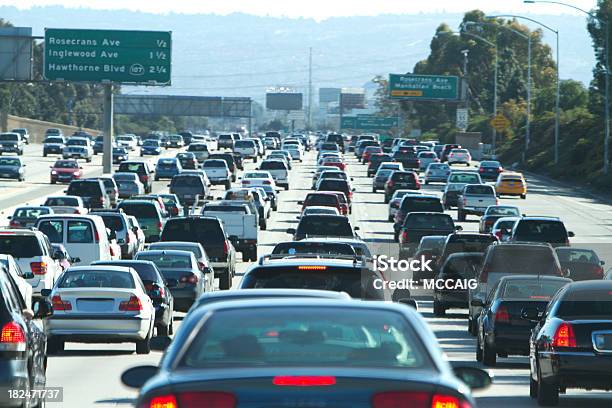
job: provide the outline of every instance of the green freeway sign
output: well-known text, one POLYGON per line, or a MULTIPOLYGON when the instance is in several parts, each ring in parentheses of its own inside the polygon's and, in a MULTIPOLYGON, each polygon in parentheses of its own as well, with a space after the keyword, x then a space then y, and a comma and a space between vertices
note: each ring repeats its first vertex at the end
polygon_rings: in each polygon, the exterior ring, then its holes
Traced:
POLYGON ((56 29, 46 28, 45 32, 44 77, 48 80, 95 82, 162 84, 169 85, 171 81, 171 32, 107 30, 70 29, 56 29))
POLYGON ((426 75, 404 74, 389 74, 389 94, 391 98, 419 100, 458 100, 458 77, 454 76, 438 76, 426 75))
POLYGON ((359 115, 356 117, 342 117, 342 128, 353 129, 367 130, 390 129, 398 126, 398 117, 382 117, 370 115, 359 115))

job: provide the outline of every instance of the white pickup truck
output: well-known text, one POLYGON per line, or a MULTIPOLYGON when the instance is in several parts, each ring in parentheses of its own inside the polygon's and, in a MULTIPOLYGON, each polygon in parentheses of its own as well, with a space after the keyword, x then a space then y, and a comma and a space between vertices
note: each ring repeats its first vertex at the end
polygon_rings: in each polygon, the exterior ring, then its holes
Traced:
POLYGON ((226 190, 231 189, 231 174, 229 168, 227 164, 224 160, 220 159, 206 159, 203 164, 202 167, 211 184, 214 185, 224 185, 226 190))
POLYGON ((483 216, 488 206, 494 205, 498 205, 499 201, 496 195, 494 187, 492 185, 484 184, 468 184, 463 187, 457 198, 458 210, 458 221, 465 221, 468 214, 483 216))
POLYGON ((258 230, 258 213, 252 213, 248 202, 235 200, 225 200, 207 203, 202 209, 201 214, 205 216, 214 217, 220 220, 227 235, 232 242, 237 251, 242 252, 243 261, 255 261, 258 259, 257 254, 258 230))

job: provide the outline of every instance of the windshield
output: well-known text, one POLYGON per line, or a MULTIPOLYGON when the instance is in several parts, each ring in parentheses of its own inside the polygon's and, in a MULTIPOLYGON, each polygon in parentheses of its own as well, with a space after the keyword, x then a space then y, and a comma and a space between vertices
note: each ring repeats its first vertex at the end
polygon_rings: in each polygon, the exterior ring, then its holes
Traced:
POLYGON ((135 283, 130 273, 125 272, 97 270, 96 271, 89 270, 85 271, 68 271, 62 275, 62 277, 58 285, 59 288, 114 288, 131 289, 135 288, 135 283))
POLYGON ((75 169, 79 168, 79 164, 76 161, 72 160, 59 160, 55 162, 54 167, 56 168, 60 168, 75 169))
POLYGON ((455 183, 476 184, 480 184, 480 179, 478 175, 479 174, 459 173, 451 173, 450 177, 449 175, 448 183, 455 183))
POLYGON ((568 281, 562 280, 557 280, 523 279, 513 279, 507 281, 500 296, 502 299, 527 300, 539 300, 548 301, 555 295, 558 290, 568 283, 568 281))
POLYGON ((347 219, 342 217, 324 216, 309 216, 303 218, 300 222, 297 230, 298 234, 307 235, 332 236, 342 236, 353 237, 353 232, 351 226, 347 219))
POLYGON ((12 158, 0 158, 0 166, 20 166, 21 164, 20 159, 12 158))
POLYGON ((138 254, 137 257, 138 260, 145 260, 152 261, 156 265, 158 269, 178 268, 187 269, 192 268, 191 257, 187 255, 160 253, 148 251, 145 251, 138 254))
POLYGON ((0 253, 10 255, 17 259, 22 258, 31 258, 43 255, 41 245, 40 245, 35 235, 0 235, 0 253))

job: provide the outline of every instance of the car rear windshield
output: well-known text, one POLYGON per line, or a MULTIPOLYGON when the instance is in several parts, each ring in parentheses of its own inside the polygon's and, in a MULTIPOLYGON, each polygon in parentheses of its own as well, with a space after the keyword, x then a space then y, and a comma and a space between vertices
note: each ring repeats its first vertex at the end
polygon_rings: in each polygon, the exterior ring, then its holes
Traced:
POLYGON ((193 152, 199 152, 208 151, 208 146, 204 144, 191 144, 188 149, 188 151, 193 152))
POLYGON ((483 255, 481 252, 479 255, 463 256, 454 256, 447 259, 442 269, 442 274, 444 278, 455 279, 471 279, 475 278, 483 263, 483 255))
POLYGON ((206 160, 205 162, 204 160, 203 167, 206 168, 224 168, 227 166, 226 165, 225 161, 221 160, 206 160))
POLYGON ((248 207, 240 205, 206 205, 202 210, 202 214, 208 211, 221 212, 233 212, 247 214, 248 212, 248 207))
POLYGON ((536 275, 541 274, 545 275, 558 274, 557 264, 552 249, 548 247, 538 247, 536 246, 528 248, 524 246, 500 246, 494 247, 493 252, 487 261, 487 269, 492 272, 498 273, 515 274, 525 274, 536 275))
POLYGON ((48 137, 50 138, 46 138, 43 143, 48 143, 63 144, 64 142, 63 138, 55 137, 48 137))
POLYGON ((201 177, 199 176, 179 175, 181 176, 174 176, 171 181, 171 187, 198 187, 202 189, 204 188, 204 184, 201 177))
POLYGON ((513 279, 506 282, 500 297, 504 299, 537 300, 549 301, 556 293, 561 288, 569 282, 561 280, 518 279, 513 279))
POLYGON ((265 161, 261 163, 260 169, 265 170, 286 170, 286 166, 284 162, 277 160, 273 161, 265 161))
POLYGON ((460 252, 484 252, 490 244, 496 241, 495 237, 491 235, 486 235, 455 235, 450 238, 445 247, 445 253, 450 254, 460 252))
POLYGON ((405 222, 404 227, 408 228, 417 229, 430 229, 434 230, 437 229, 450 230, 454 229, 454 224, 452 219, 449 215, 445 214, 422 214, 412 213, 407 216, 405 222))
POLYGON ((495 196, 495 192, 492 186, 488 185, 467 185, 465 191, 466 194, 477 195, 486 195, 495 196))
POLYGON ((80 204, 78 199, 74 197, 50 197, 45 201, 44 205, 47 206, 79 206, 79 203, 80 204))
POLYGON ((124 162, 119 165, 119 172, 129 172, 141 174, 145 174, 147 172, 146 171, 144 163, 126 163, 124 162))
POLYGON ((0 158, 0 166, 20 166, 21 164, 20 160, 15 158, 0 158))
POLYGON ((496 207, 489 207, 486 212, 486 215, 499 216, 504 216, 502 217, 511 216, 520 216, 520 212, 518 208, 512 207, 500 207, 494 206, 496 207))
POLYGON ((521 220, 516 227, 515 233, 514 234, 517 241, 545 242, 552 243, 564 243, 567 241, 568 235, 563 223, 560 221, 530 220, 521 220))
POLYGON ((280 243, 275 246, 271 254, 286 254, 290 255, 299 254, 336 254, 354 256, 356 252, 350 244, 336 243, 308 242, 301 242, 297 241, 295 242, 290 242, 280 243))
POLYGON ((573 262, 584 263, 599 264, 600 261, 597 255, 594 251, 585 249, 561 248, 557 248, 556 251, 560 262, 573 262))
POLYGON ((149 249, 154 250, 176 250, 189 252, 193 253, 196 258, 202 258, 204 255, 201 250, 199 245, 182 245, 174 244, 167 242, 162 242, 154 245, 149 249))
POLYGON ((157 267, 158 269, 177 268, 188 269, 192 267, 191 261, 191 257, 186 255, 173 254, 161 253, 157 253, 149 251, 145 251, 138 254, 137 257, 138 260, 145 260, 153 262, 157 267))
POLYGON ((401 204, 401 210, 406 213, 411 212, 444 212, 444 209, 440 200, 440 199, 433 197, 403 197, 401 204))
POLYGON ((571 320, 579 318, 585 319, 592 318, 603 318, 607 320, 612 319, 612 291, 609 285, 602 285, 603 287, 594 287, 569 290, 565 293, 561 302, 555 315, 560 318, 571 320))
POLYGON ((144 283, 153 282, 159 282, 161 279, 158 273, 155 268, 155 266, 144 262, 128 261, 129 262, 121 261, 119 262, 96 262, 96 266, 100 266, 104 265, 109 266, 115 266, 130 267, 134 269, 144 283))
POLYGON ((307 235, 332 236, 353 236, 353 232, 350 223, 342 217, 322 216, 309 216, 303 218, 300 222, 297 230, 299 234, 307 235))
POLYGON ((90 182, 85 181, 81 182, 71 182, 68 188, 67 193, 68 195, 83 196, 98 196, 102 195, 99 182, 90 182))
POLYGON ((238 148, 255 148, 255 142, 247 140, 239 140, 235 142, 235 147, 238 148))
POLYGON ((393 181, 404 182, 415 182, 416 180, 416 175, 413 173, 407 173, 401 172, 395 171, 397 172, 394 172, 391 178, 393 181))
POLYGON ((49 209, 45 208, 19 208, 21 209, 17 209, 13 215, 13 218, 36 218, 42 215, 48 214, 50 213, 49 209))
POLYGON ((70 160, 59 160, 55 162, 54 167, 55 168, 64 168, 75 169, 79 167, 79 165, 76 161, 70 160))
POLYGON ((58 285, 59 288, 116 288, 131 289, 135 288, 135 284, 131 274, 126 272, 97 270, 96 271, 88 270, 84 271, 68 271, 63 274, 60 282, 58 285))
POLYGON ((466 173, 455 174, 451 173, 450 177, 449 175, 448 183, 461 183, 472 184, 472 183, 476 184, 480 183, 479 175, 475 174, 464 174, 466 173))
POLYGON ((135 203, 123 202, 118 206, 128 215, 132 215, 140 219, 159 219, 159 214, 156 207, 153 203, 135 203))
POLYGON ((33 235, 0 235, 0 253, 10 255, 17 259, 20 258, 30 258, 44 255, 43 254, 42 249, 37 238, 33 235))
POLYGON ((222 244, 225 240, 225 236, 218 219, 174 219, 168 221, 163 229, 161 240, 166 241, 199 242, 205 247, 210 244, 222 244))
POLYGON ((329 194, 312 194, 307 196, 305 203, 308 206, 333 206, 335 207, 339 205, 339 197, 329 194))
POLYGON ((102 218, 106 227, 110 229, 115 232, 124 230, 125 228, 124 224, 122 220, 121 216, 107 215, 102 215, 102 218))
POLYGON ((281 308, 258 307, 249 309, 224 310, 213 314, 197 334, 178 366, 199 369, 225 367, 260 367, 264 366, 301 367, 307 366, 318 367, 364 367, 418 369, 434 367, 414 330, 400 314, 393 312, 336 307, 330 312, 330 308, 314 307, 285 307, 281 308))

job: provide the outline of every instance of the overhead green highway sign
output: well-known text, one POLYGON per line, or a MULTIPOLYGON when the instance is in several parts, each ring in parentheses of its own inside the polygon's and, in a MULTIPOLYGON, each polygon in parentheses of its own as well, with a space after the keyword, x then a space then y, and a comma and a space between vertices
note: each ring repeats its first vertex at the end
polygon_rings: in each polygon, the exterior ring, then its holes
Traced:
POLYGON ((398 126, 398 117, 383 117, 371 115, 359 115, 355 117, 350 117, 346 116, 342 118, 342 122, 341 127, 345 129, 374 130, 390 129, 398 126))
POLYGON ((389 74, 389 96, 392 98, 418 100, 458 100, 458 77, 453 76, 417 75, 415 74, 389 74))
POLYGON ((45 32, 44 75, 47 80, 57 80, 87 82, 101 82, 170 85, 171 80, 171 32, 151 31, 66 29, 46 28, 45 32))

